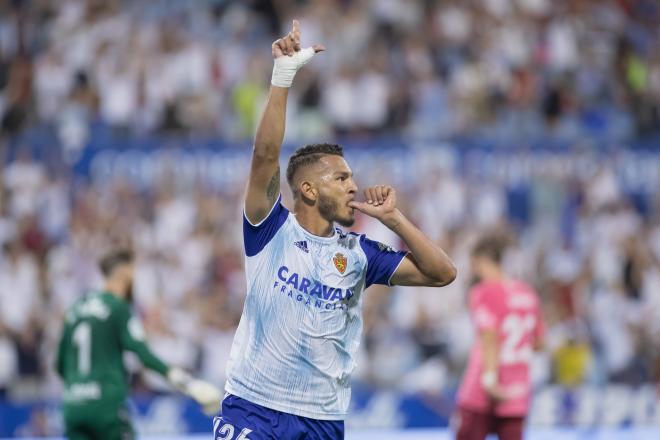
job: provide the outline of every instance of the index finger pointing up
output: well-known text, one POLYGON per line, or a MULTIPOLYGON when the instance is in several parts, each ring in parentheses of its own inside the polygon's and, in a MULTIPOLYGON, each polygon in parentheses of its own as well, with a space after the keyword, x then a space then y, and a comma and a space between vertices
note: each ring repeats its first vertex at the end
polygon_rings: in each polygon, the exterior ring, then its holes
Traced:
POLYGON ((300 39, 301 32, 300 31, 300 26, 299 21, 294 19, 293 22, 292 28, 292 32, 294 48, 296 50, 300 50, 301 46, 300 39))

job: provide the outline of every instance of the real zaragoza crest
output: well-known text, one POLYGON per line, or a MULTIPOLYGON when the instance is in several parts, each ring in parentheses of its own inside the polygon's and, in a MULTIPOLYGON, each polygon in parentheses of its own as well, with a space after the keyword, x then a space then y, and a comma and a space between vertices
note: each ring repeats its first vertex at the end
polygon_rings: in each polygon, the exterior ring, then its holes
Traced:
POLYGON ((344 273, 347 267, 347 257, 340 253, 336 253, 333 259, 334 264, 337 270, 342 274, 344 273))

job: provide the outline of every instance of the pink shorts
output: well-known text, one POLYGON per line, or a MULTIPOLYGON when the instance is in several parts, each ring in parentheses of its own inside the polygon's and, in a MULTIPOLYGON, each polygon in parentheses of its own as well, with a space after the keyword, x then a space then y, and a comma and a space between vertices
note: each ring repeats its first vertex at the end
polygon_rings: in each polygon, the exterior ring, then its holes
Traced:
POLYGON ((482 413, 476 412, 462 408, 458 408, 458 424, 456 432, 456 440, 484 440, 491 433, 495 433, 499 440, 522 440, 523 436, 524 421, 524 417, 504 417, 489 413, 482 413))

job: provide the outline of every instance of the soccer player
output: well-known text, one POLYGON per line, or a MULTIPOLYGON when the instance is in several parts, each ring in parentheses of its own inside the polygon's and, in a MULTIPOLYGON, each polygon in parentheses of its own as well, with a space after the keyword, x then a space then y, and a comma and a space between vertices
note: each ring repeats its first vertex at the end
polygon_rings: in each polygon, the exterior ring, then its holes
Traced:
POLYGON ((125 403, 128 387, 128 378, 123 363, 122 353, 127 350, 135 353, 145 366, 165 376, 175 388, 196 400, 209 415, 220 407, 221 393, 214 385, 192 378, 181 369, 169 367, 151 352, 144 340, 144 334, 141 324, 131 313, 132 291, 134 268, 132 251, 118 249, 110 252, 100 260, 100 267, 105 278, 105 287, 103 291, 90 294, 80 299, 67 311, 56 362, 56 370, 64 381, 63 412, 67 438, 76 440, 91 439, 125 440, 135 437, 125 403))
POLYGON ((476 330, 477 338, 471 351, 468 367, 458 394, 458 440, 484 440, 489 433, 496 433, 500 440, 513 440, 522 438, 524 419, 528 411, 531 391, 530 364, 534 350, 541 347, 544 330, 539 299, 534 290, 522 282, 507 278, 501 266, 502 255, 505 249, 504 240, 494 236, 485 236, 477 242, 472 251, 471 260, 472 269, 479 281, 469 292, 469 308, 476 330))
POLYGON ((379 185, 365 189, 366 202, 356 201, 357 187, 339 144, 316 144, 302 147, 289 158, 286 177, 293 193, 293 213, 281 204, 279 155, 284 133, 288 90, 298 69, 324 48, 318 45, 301 50, 299 24, 294 20, 292 32, 272 44, 274 65, 269 96, 257 130, 245 200, 243 226, 246 260, 247 296, 228 362, 226 395, 222 405, 222 415, 213 421, 216 439, 343 439, 344 422, 350 398, 350 378, 362 332, 362 305, 364 290, 372 284, 443 286, 454 280, 457 272, 447 255, 408 220, 397 208, 395 191, 391 186, 379 185), (333 225, 352 226, 356 209, 381 221, 405 242, 411 252, 399 252, 356 233, 344 233, 333 225))

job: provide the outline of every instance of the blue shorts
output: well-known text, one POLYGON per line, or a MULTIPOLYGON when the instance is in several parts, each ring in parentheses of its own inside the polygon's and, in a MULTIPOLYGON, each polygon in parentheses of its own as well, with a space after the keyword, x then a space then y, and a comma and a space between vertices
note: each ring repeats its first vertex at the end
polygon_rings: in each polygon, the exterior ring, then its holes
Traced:
POLYGON ((294 415, 271 409, 255 404, 233 395, 227 394, 222 403, 222 414, 214 419, 214 440, 329 440, 344 439, 344 421, 318 420, 294 415))

